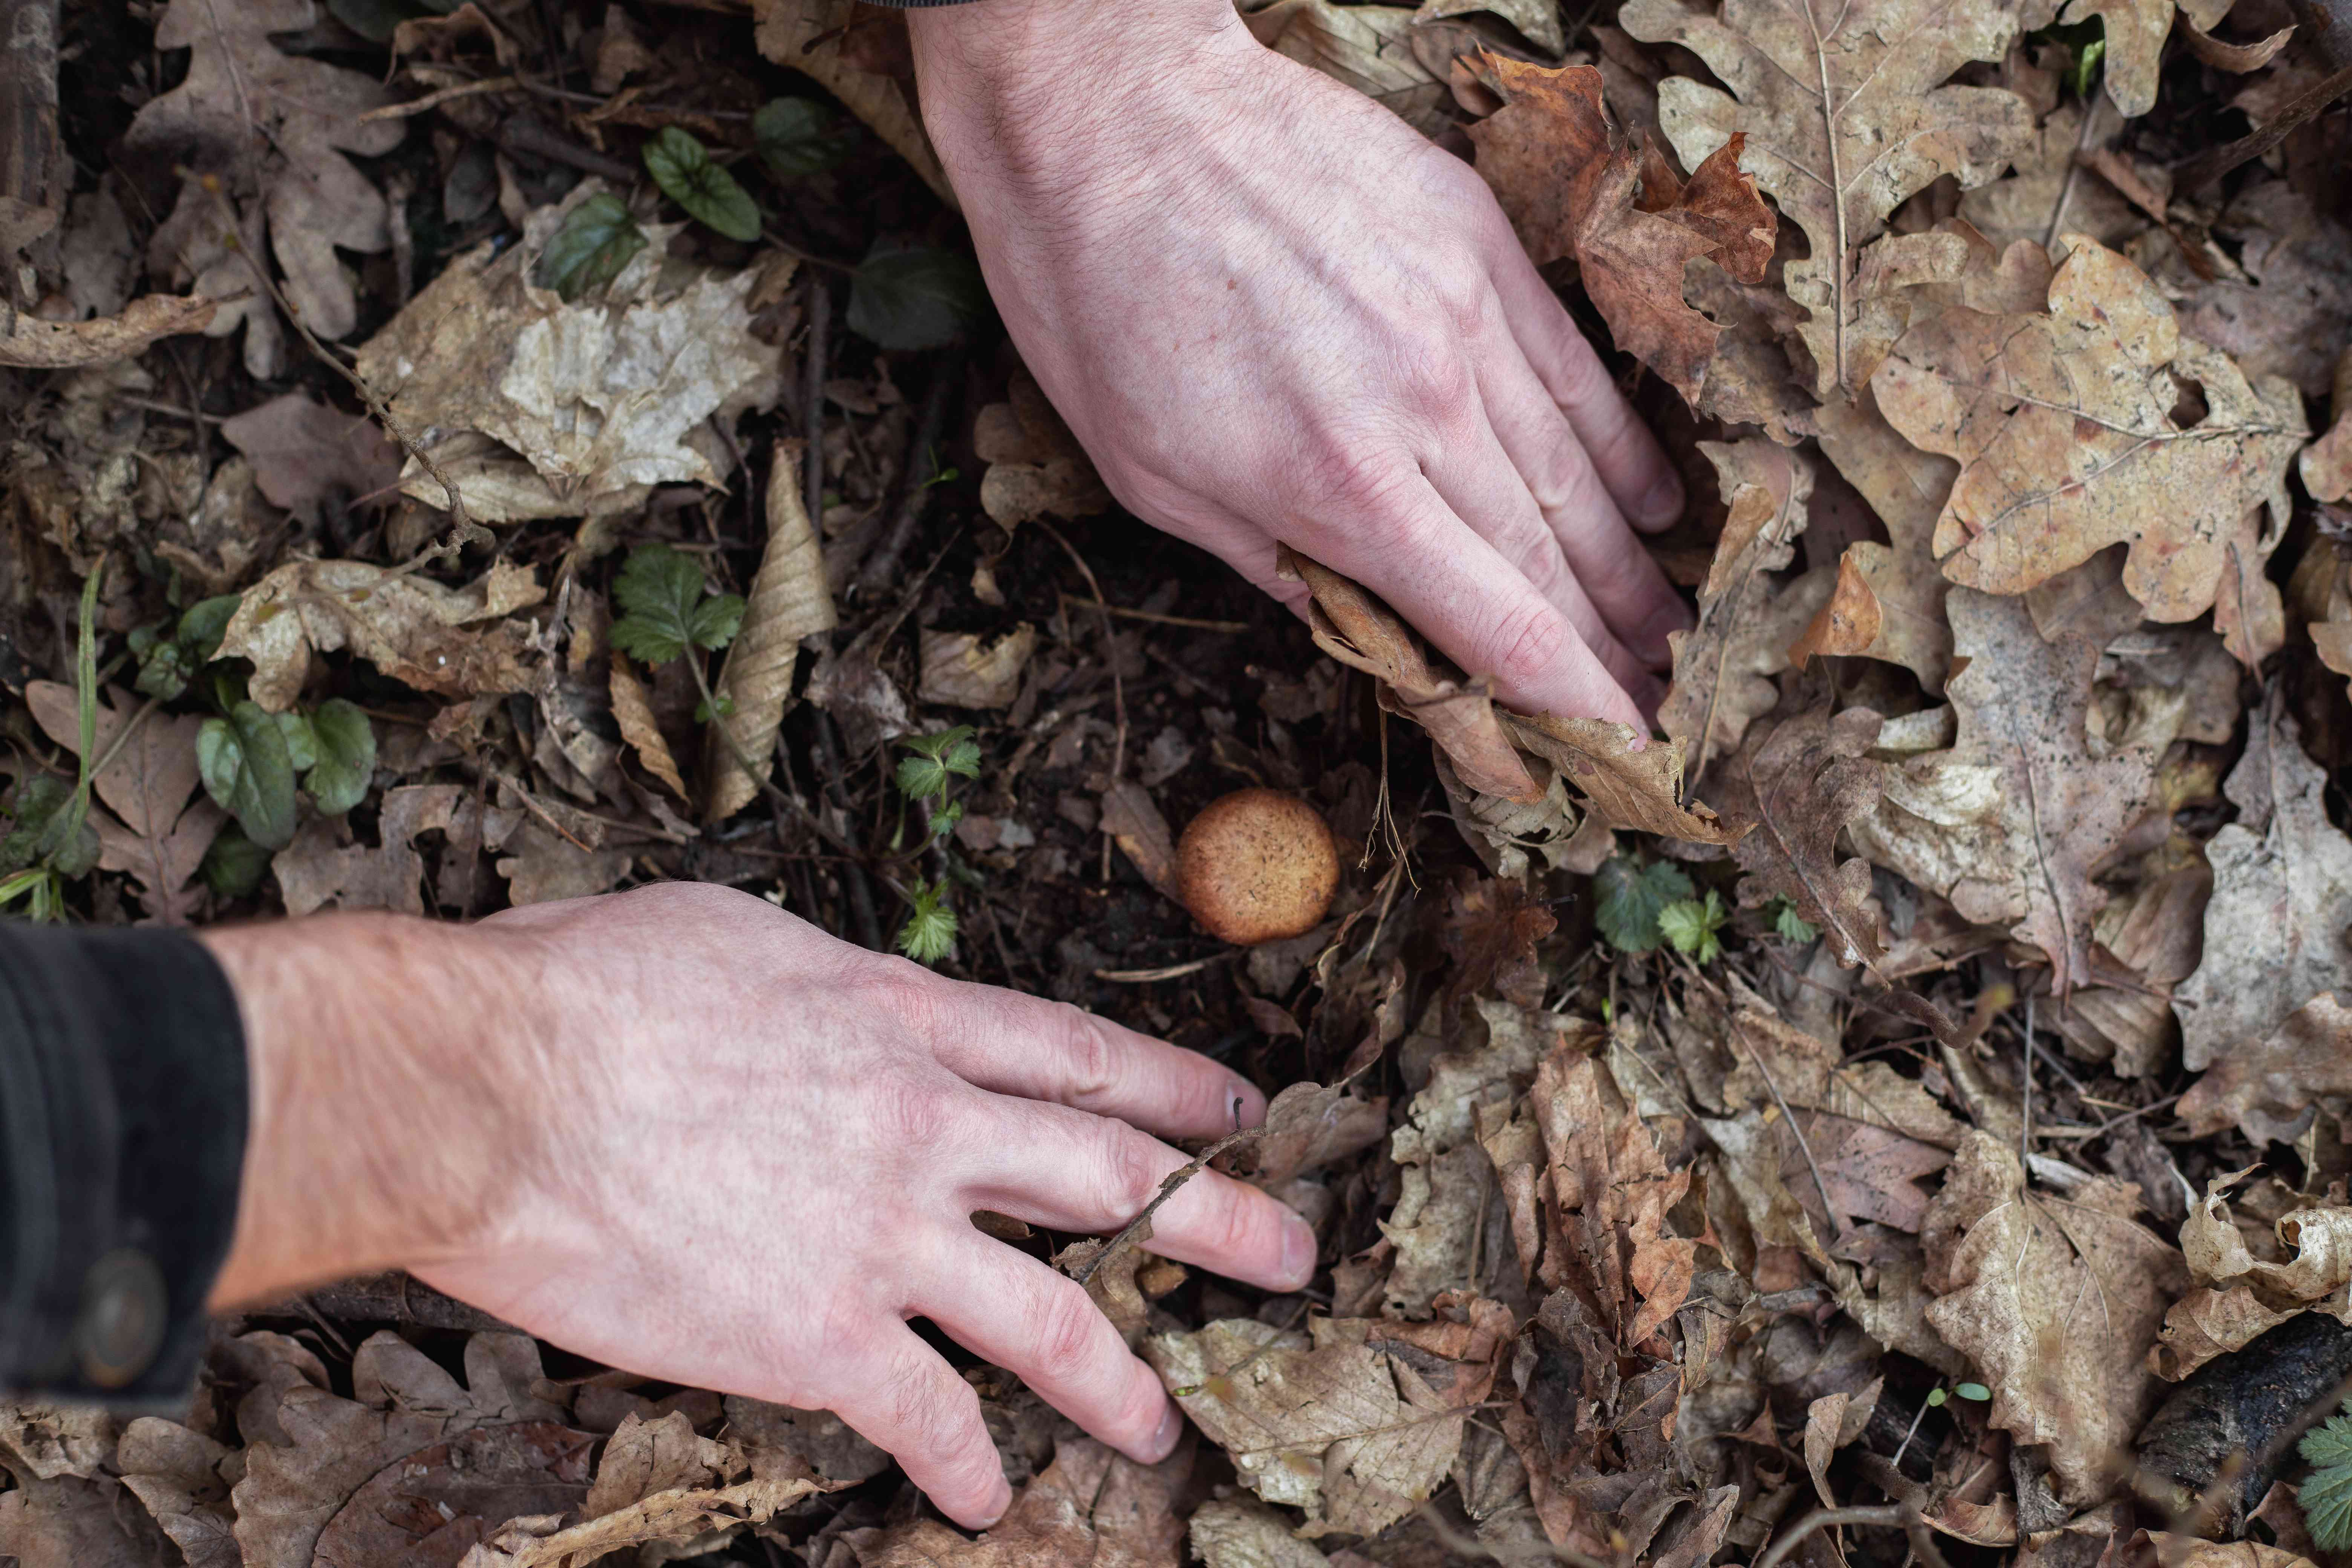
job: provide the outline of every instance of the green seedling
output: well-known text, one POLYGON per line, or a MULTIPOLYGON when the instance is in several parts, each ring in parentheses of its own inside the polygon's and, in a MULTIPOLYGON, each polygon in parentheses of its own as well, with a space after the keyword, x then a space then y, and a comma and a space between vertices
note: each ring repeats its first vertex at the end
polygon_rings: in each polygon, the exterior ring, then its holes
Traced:
POLYGON ((1662 937, 1678 952, 1703 965, 1714 962, 1723 952, 1719 932, 1728 921, 1730 912, 1717 890, 1708 889, 1703 900, 1685 899, 1666 904, 1657 911, 1657 928, 1662 937))
POLYGON ((1595 876, 1595 923, 1602 938, 1622 953, 1639 954, 1654 951, 1664 940, 1659 928, 1659 913, 1671 903, 1694 898, 1695 889, 1687 875, 1671 862, 1658 861, 1644 865, 1633 857, 1619 855, 1603 863, 1595 876))
POLYGON ((367 714, 348 700, 331 698, 308 712, 297 710, 271 715, 247 697, 224 702, 225 715, 205 719, 197 737, 198 773, 210 796, 234 817, 251 844, 274 851, 292 840, 298 818, 297 783, 308 790, 321 815, 338 816, 363 800, 375 763, 376 741, 367 714))
MULTIPOLYGON (((901 741, 910 753, 900 761, 894 780, 902 795, 925 812, 926 848, 940 848, 964 815, 962 803, 953 798, 954 781, 978 777, 982 757, 970 726, 960 726, 930 735, 901 741)), ((910 913, 895 938, 898 951, 919 963, 935 963, 952 952, 959 929, 958 917, 949 902, 950 888, 946 875, 932 882, 917 882, 908 895, 910 913)))
MULTIPOLYGON (((690 558, 667 545, 652 544, 635 548, 614 581, 614 595, 625 613, 613 623, 610 637, 615 648, 648 666, 668 663, 696 650, 715 652, 725 648, 739 632, 746 607, 741 595, 708 594, 700 567, 690 558)), ((734 704, 712 692, 701 657, 687 657, 686 661, 701 698, 695 716, 699 723, 730 713, 734 704)))
POLYGON ((646 166, 661 190, 694 218, 728 238, 748 243, 760 237, 762 224, 757 205, 726 168, 713 160, 700 140, 679 126, 666 126, 645 144, 643 154, 646 166))
POLYGON ((88 820, 95 764, 98 681, 95 633, 100 572, 94 569, 85 580, 80 603, 75 661, 79 769, 72 786, 50 773, 26 773, 10 793, 11 826, 0 844, 0 909, 23 901, 27 916, 41 922, 58 919, 64 910, 64 885, 87 874, 96 864, 100 850, 97 836, 88 820))
POLYGON ((542 250, 533 274, 540 287, 552 289, 567 303, 605 288, 649 242, 621 197, 605 192, 583 200, 566 216, 564 222, 542 250))
POLYGON ((2347 1400, 2340 1413, 2304 1436, 2298 1447, 2302 1458, 2315 1468, 2300 1487, 2297 1500, 2315 1543, 2326 1552, 2338 1552, 2352 1546, 2352 1400, 2347 1400))
POLYGON ((1800 915, 1794 903, 1785 897, 1776 897, 1766 905, 1764 913, 1769 926, 1778 936, 1795 944, 1811 943, 1819 936, 1818 929, 1800 915))

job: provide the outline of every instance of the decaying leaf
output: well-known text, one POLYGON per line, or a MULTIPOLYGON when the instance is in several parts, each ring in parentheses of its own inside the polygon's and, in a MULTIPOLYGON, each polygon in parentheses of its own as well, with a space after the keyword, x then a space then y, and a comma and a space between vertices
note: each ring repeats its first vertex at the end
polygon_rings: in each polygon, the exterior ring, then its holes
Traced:
POLYGON ((1730 93, 1677 76, 1659 84, 1659 124, 1686 166, 1696 166, 1741 134, 1747 139, 1740 162, 1808 239, 1810 255, 1784 268, 1788 295, 1811 313, 1816 330, 1808 335, 1818 396, 1861 386, 1848 341, 1860 304, 1855 259, 1897 205, 1940 176, 1950 175, 1965 189, 1993 179, 2032 137, 2032 114, 2022 100, 2002 89, 1945 85, 1965 64, 2001 59, 2020 26, 2017 12, 1978 0, 1860 0, 1826 18, 1794 0, 1724 0, 1718 12, 1698 0, 1631 0, 1619 22, 1635 39, 1682 44, 1697 53, 1730 93))
POLYGON ((2352 348, 2347 348, 2336 365, 2330 408, 2332 421, 2326 432, 2298 457, 2298 469, 2306 490, 2321 502, 2338 502, 2352 499, 2352 348))
POLYGON ((992 639, 976 634, 926 631, 921 637, 921 678, 918 696, 923 701, 971 709, 995 709, 1009 706, 1018 695, 1021 678, 1039 638, 1035 627, 1025 622, 992 639))
MULTIPOLYGON (((2174 23, 2176 9, 2187 19, 2186 36, 2192 40, 2204 37, 2231 10, 2231 0, 2070 0, 2061 20, 2078 25, 2100 17, 2105 47, 2103 62, 2105 93, 2126 118, 2147 114, 2157 101, 2160 57, 2174 23)), ((2229 68, 2252 68, 2251 63, 2229 68)))
POLYGON ((1242 7, 1244 18, 1259 43, 1339 81, 1388 108, 1418 129, 1433 132, 1444 126, 1447 89, 1418 58, 1410 42, 1417 15, 1412 7, 1382 5, 1339 5, 1328 0, 1268 0, 1242 7))
POLYGON ((1776 725, 1760 747, 1733 762, 1756 805, 1757 828, 1738 843, 1735 853, 1747 876, 1737 894, 1743 908, 1759 908, 1775 897, 1789 900, 1801 918, 1826 934, 1841 964, 1874 964, 1885 953, 1885 917, 1873 892, 1870 867, 1862 858, 1838 859, 1836 841, 1847 825, 1874 811, 1885 787, 1885 767, 1865 754, 1876 743, 1883 721, 1868 708, 1851 708, 1832 715, 1818 710, 1776 725))
POLYGON ((898 50, 905 50, 904 21, 895 16, 860 16, 852 0, 755 0, 756 46, 764 58, 812 77, 903 158, 950 210, 959 210, 956 196, 916 110, 911 73, 904 80, 874 68, 869 33, 876 29, 895 29, 898 50))
POLYGON ((2299 1007, 2329 992, 2352 1002, 2352 840, 2332 825, 2323 798, 2328 777, 2305 752, 2293 718, 2257 712, 2244 755, 2223 786, 2240 818, 2220 829, 2205 847, 2214 877, 2212 897, 2205 908, 2203 958, 2178 991, 2184 1066, 2201 1069, 2236 1052, 2256 1052, 2299 1007))
POLYGON ((2241 1349, 2256 1338, 2305 1310, 2321 1311, 2343 1321, 2352 1316, 2352 1209, 2336 1204, 2300 1207, 2277 1218, 2274 1233, 2284 1262, 2263 1262, 2254 1258, 2232 1216, 2226 1193, 2249 1173, 2240 1172, 2214 1178, 2182 1226, 2179 1244, 2194 1288, 2168 1309, 2160 1340, 2148 1352, 2149 1370, 2176 1383, 2217 1356, 2241 1349))
MULTIPOLYGON (((167 924, 185 924, 203 891, 193 883, 206 849, 228 818, 210 798, 197 794, 199 773, 195 740, 204 721, 200 716, 142 712, 139 699, 110 687, 99 696, 94 731, 97 757, 113 757, 91 780, 103 810, 93 806, 88 819, 99 837, 100 868, 131 875, 149 917, 167 924)), ((26 687, 25 700, 45 733, 71 754, 79 752, 79 705, 72 687, 37 680, 26 687)))
POLYGON ((2028 1193, 2015 1151, 1979 1131, 1962 1142, 1942 1193, 1931 1205, 1925 1233, 1929 1287, 1938 1294, 1926 1314, 1937 1332, 1972 1360, 1993 1394, 1987 1419, 2019 1443, 2046 1445, 2060 1500, 2079 1504, 2104 1499, 2131 1468, 2130 1443, 2153 1402, 2154 1382, 2143 1363, 2170 1300, 2188 1285, 2180 1253, 2134 1222, 2135 1192, 2105 1178, 2092 1178, 2069 1197, 2028 1193))
POLYGON ((2048 954, 2061 994, 2090 975, 2090 925, 2106 899, 2093 874, 2141 816, 2153 786, 2157 748, 2147 742, 2126 742, 2095 757, 2085 732, 2098 647, 2077 635, 2044 641, 2023 603, 1955 588, 1948 604, 1958 652, 1969 664, 1947 687, 1958 726, 1952 748, 1913 756, 1889 770, 1878 810, 1850 826, 1856 846, 1870 860, 1945 897, 1971 922, 2005 925, 2048 954))
POLYGON ((1602 721, 1503 714, 1505 731, 1518 746, 1551 763, 1591 805, 1600 818, 1613 829, 1650 832, 1685 842, 1717 844, 1735 843, 1745 829, 1725 823, 1701 803, 1681 803, 1685 748, 1682 742, 1651 742, 1637 752, 1633 743, 1641 738, 1629 726, 1602 721))
POLYGON ((1750 722, 1774 706, 1780 694, 1769 678, 1789 667, 1791 645, 1828 595, 1831 583, 1813 573, 1783 588, 1775 578, 1793 559, 1796 540, 1805 528, 1814 474, 1807 459, 1764 437, 1751 437, 1735 443, 1700 442, 1699 448, 1715 467, 1728 516, 1698 596, 1698 619, 1692 630, 1668 634, 1674 655, 1674 681, 1657 718, 1666 733, 1696 753, 1696 773, 1704 777, 1710 759, 1736 752, 1750 722))
POLYGON ((299 392, 286 394, 222 422, 221 435, 252 463, 255 482, 272 504, 315 522, 330 500, 338 513, 356 501, 388 493, 399 478, 402 458, 399 448, 369 416, 346 415, 299 392))
POLYGON ((1192 1449, 1184 1446, 1157 1467, 1144 1468, 1088 1439, 1072 1436, 1055 1444, 1053 1463, 1023 1489, 1001 1521, 975 1541, 932 1519, 895 1527, 846 1531, 843 1536, 859 1568, 1028 1568, 1034 1564, 1102 1564, 1104 1568, 1147 1568, 1178 1562, 1184 1528, 1172 1509, 1192 1468, 1192 1449))
POLYGON ((1710 153, 1685 184, 1654 147, 1612 135, 1602 105, 1601 72, 1582 64, 1553 69, 1490 55, 1483 63, 1507 100, 1502 110, 1471 127, 1481 173, 1494 188, 1531 258, 1539 264, 1573 255, 1584 289, 1611 328, 1616 344, 1657 372, 1695 408, 1702 407, 1706 379, 1721 329, 1685 301, 1684 280, 1688 261, 1713 256, 1731 277, 1749 285, 1760 281, 1772 254, 1776 222, 1739 165, 1741 136, 1736 134, 1710 153))
POLYGON ((2320 1106, 2339 1116, 2352 1092, 2352 1009, 2329 992, 2315 997, 2263 1035, 2234 1042, 2182 1099, 2178 1112, 2191 1132, 2201 1136, 2235 1123, 2258 1147, 2270 1142, 2292 1142, 2306 1130, 2320 1106))
POLYGON ((988 465, 981 482, 981 505, 990 518, 1009 531, 1044 514, 1070 520, 1099 514, 1112 500, 1083 448, 1024 366, 1011 379, 1008 402, 983 406, 976 418, 973 437, 976 455, 988 465))
POLYGON ((1950 581, 1992 593, 2020 594, 2117 542, 2130 542, 2124 584, 2157 621, 2186 621, 2211 608, 2227 574, 2256 577, 2291 510, 2283 480, 2306 431, 2300 399, 2290 384, 2273 377, 2253 385, 2225 355, 2181 334, 2172 309, 2147 276, 2122 257, 2081 238, 2050 281, 2047 313, 1990 313, 1955 306, 1904 335, 1874 383, 1881 411, 1911 443, 1962 464, 1936 529, 1935 550, 1950 581), (2241 521, 2254 507, 2268 507, 2273 531, 2250 552, 2236 547, 2241 521), (2173 417, 2183 380, 2201 388, 2206 413, 2185 425, 2173 417))
POLYGON ((138 356, 160 338, 205 330, 218 311, 218 302, 211 298, 150 295, 127 303, 119 313, 87 321, 54 322, 23 312, 13 312, 5 332, 0 334, 0 365, 52 370, 112 363, 138 356))
POLYGON ((1187 1545, 1207 1568, 1329 1568, 1329 1560, 1311 1543, 1297 1538, 1287 1519, 1265 1505, 1242 1498, 1207 1501, 1194 1511, 1188 1524, 1187 1545))
POLYGON ((1912 669, 1930 695, 1941 695, 1951 658, 1951 633, 1944 608, 1948 584, 1931 552, 1936 523, 1958 468, 1949 458, 1917 449, 1901 437, 1879 412, 1874 392, 1866 386, 1852 403, 1832 403, 1811 413, 1806 426, 1818 436, 1822 451, 1862 496, 1890 535, 1888 543, 1864 539, 1848 544, 1840 559, 1835 585, 1813 622, 1788 650, 1796 664, 1823 654, 1883 659, 1912 669))
POLYGON ((733 710, 715 721, 705 751, 705 777, 709 780, 705 820, 719 822, 750 803, 772 770, 775 741, 790 698, 801 639, 834 628, 837 620, 814 525, 806 514, 802 480, 801 443, 779 440, 772 457, 765 499, 768 539, 749 594, 741 627, 730 646, 714 690, 733 710), (751 762, 753 773, 747 776, 735 752, 751 762))
POLYGON ((541 601, 542 592, 531 570, 503 562, 468 588, 454 591, 426 578, 354 561, 295 561, 279 567, 247 591, 221 641, 220 656, 249 658, 256 667, 249 695, 268 711, 282 711, 293 705, 308 675, 311 654, 349 647, 391 677, 424 690, 455 698, 528 690, 531 684, 530 636, 523 626, 501 618, 541 601))
POLYGON ((609 685, 613 718, 624 741, 635 751, 641 764, 681 800, 688 798, 688 790, 667 742, 658 725, 646 685, 622 652, 615 648, 611 654, 609 685))

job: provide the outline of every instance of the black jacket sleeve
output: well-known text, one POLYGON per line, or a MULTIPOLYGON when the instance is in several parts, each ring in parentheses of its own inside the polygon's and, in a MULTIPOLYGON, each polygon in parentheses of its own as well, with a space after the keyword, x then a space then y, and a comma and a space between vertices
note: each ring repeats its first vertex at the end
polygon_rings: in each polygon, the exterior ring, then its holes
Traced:
POLYGON ((247 1069, 238 1010, 226 976, 202 944, 180 931, 65 929, 0 921, 0 1393, 107 1402, 128 1410, 184 1403, 205 1339, 205 1300, 230 1245, 247 1127, 247 1069))

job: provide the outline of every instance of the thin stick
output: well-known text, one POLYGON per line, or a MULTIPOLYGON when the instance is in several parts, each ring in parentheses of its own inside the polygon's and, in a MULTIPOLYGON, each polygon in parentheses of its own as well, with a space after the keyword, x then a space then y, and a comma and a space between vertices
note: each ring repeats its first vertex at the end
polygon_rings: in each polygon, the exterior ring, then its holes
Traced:
POLYGON ((2027 994, 2023 1055, 2021 1068, 2023 1088, 2021 1129, 2020 1156, 2021 1164, 2030 1163, 2033 1105, 2034 994, 2029 991, 2027 994))
POLYGON ((1123 970, 1097 969, 1093 972, 1094 977, 1104 982, 1122 984, 1147 984, 1181 978, 1202 971, 1234 955, 1228 952, 1212 955, 1186 963, 1157 968, 1123 970))
POLYGON ((1801 1543, 1822 1529, 1853 1525, 1905 1526, 1913 1510, 1900 1503, 1881 1505, 1813 1510, 1777 1541, 1756 1563, 1754 1568, 1777 1568, 1801 1543))
POLYGON ((1262 1127, 1238 1130, 1225 1135, 1164 1180, 1156 1196, 1098 1253, 1071 1277, 1080 1285, 1085 1286, 1108 1261, 1132 1244, 1148 1225, 1152 1215, 1189 1181, 1215 1158, 1241 1143, 1256 1140, 1265 1131, 1262 1127))
POLYGON ((1065 595, 1070 602, 1124 618, 1154 624, 1233 635, 1244 634, 1250 629, 1247 623, 1190 617, 1122 607, 1094 599, 1065 595))

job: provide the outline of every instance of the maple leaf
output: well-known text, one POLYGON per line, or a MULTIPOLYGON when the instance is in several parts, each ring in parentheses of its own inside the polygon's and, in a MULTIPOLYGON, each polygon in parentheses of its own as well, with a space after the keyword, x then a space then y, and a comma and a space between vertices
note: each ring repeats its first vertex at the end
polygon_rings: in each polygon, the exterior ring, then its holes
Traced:
POLYGON ((1947 688, 1958 725, 1952 748, 1913 757, 1889 771, 1885 797, 1875 812, 1851 824, 1856 847, 1874 862, 1948 899, 1967 920, 2003 926, 2042 948, 2053 967, 2053 988, 2062 995, 2088 976, 2091 923, 2105 899, 2092 873, 2140 816, 2152 787, 2158 746, 2137 740, 2094 757, 2085 727, 2100 650, 2093 641, 2073 634, 2044 641, 2023 602, 1954 589, 1948 605, 1958 654, 1969 662, 1947 688))
POLYGON ((269 37, 308 29, 318 20, 312 0, 265 0, 224 6, 199 0, 173 0, 156 24, 155 48, 190 51, 184 78, 142 107, 124 137, 128 149, 184 168, 178 205, 150 243, 152 265, 193 278, 195 293, 215 298, 250 296, 222 307, 207 329, 217 335, 247 321, 246 368, 260 380, 278 374, 281 342, 271 302, 253 276, 264 231, 282 269, 286 300, 311 331, 329 339, 345 337, 358 323, 357 301, 337 249, 380 253, 392 244, 385 200, 343 154, 380 157, 400 144, 404 121, 363 119, 365 112, 394 101, 389 89, 362 73, 278 51, 269 37), (207 178, 226 185, 227 196, 205 185, 207 178), (230 202, 244 209, 233 223, 230 202))
POLYGON ((1963 65, 2002 58, 2018 31, 2016 14, 1979 0, 1853 0, 1832 6, 1824 0, 1724 0, 1718 13, 1698 0, 1629 0, 1619 24, 1637 40, 1678 43, 1694 50, 1730 91, 1673 76, 1659 85, 1660 128, 1686 164, 1696 166, 1739 134, 1747 137, 1742 163, 1810 241, 1810 256, 1783 268, 1788 295, 1812 314, 1817 395, 1859 386, 1847 341, 1857 310, 1856 258, 1897 205, 1943 175, 1969 188, 1994 178, 2033 137, 2033 115, 2025 101, 2003 89, 1944 85, 1963 65))
POLYGON ((1769 678, 1789 666, 1789 647, 1830 594, 1831 578, 1816 572, 1782 587, 1774 577, 1793 560, 1796 539, 1805 529, 1815 475, 1808 460, 1762 437, 1750 437, 1735 443, 1699 442, 1698 448, 1715 467, 1728 515, 1706 578, 1698 589, 1698 619, 1692 630, 1668 634, 1674 658, 1674 683, 1659 710, 1660 728, 1696 752, 1695 772, 1703 776, 1711 757, 1736 751, 1750 722, 1774 706, 1780 694, 1769 678))
POLYGON ((2273 377, 2254 387, 2226 355, 2179 333, 2173 310, 2148 278, 2124 258, 2079 237, 2049 284, 2047 313, 1993 313, 1950 308, 1904 335, 1874 383, 1882 413, 1914 445, 1957 458, 1962 466, 1937 523, 1934 547, 1950 581, 1995 594, 2021 594, 2116 542, 2129 542, 2124 584, 2158 621, 2187 621, 2212 607, 2228 574, 2259 577, 2274 536, 2249 554, 2236 543, 2240 523, 2253 508, 2268 506, 2274 531, 2291 515, 2284 478, 2306 433, 2301 401, 2291 383, 2273 377), (2173 417, 2182 380, 2200 386, 2208 412, 2187 426, 2173 417))
POLYGON ((1736 135, 1700 163, 1686 185, 1647 142, 1632 144, 1612 132, 1602 108, 1601 72, 1582 64, 1553 69, 1488 54, 1480 60, 1508 100, 1495 115, 1470 127, 1480 173, 1487 179, 1533 259, 1539 264, 1573 254, 1584 289, 1610 327, 1617 345, 1649 365, 1698 409, 1721 329, 1684 301, 1685 265, 1699 257, 1715 257, 1731 276, 1748 284, 1760 282, 1772 255, 1776 223, 1749 178, 1739 171, 1740 137, 1736 135))

